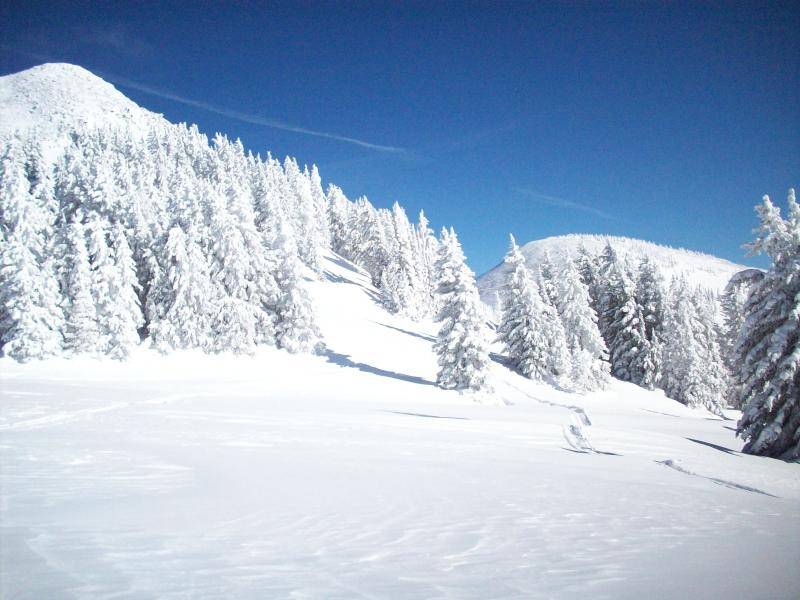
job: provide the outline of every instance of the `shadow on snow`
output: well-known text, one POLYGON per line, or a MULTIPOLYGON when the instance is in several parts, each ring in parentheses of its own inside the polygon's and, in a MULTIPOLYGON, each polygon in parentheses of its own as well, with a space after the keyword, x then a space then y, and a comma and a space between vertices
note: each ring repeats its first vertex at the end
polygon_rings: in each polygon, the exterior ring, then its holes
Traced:
POLYGON ((731 455, 738 456, 739 453, 723 446, 708 442, 692 438, 687 437, 683 439, 709 447, 719 451, 724 452, 731 455))
POLYGON ((436 384, 421 377, 400 373, 379 368, 365 363, 355 362, 347 355, 335 352, 328 348, 323 354, 329 362, 344 367, 354 368, 360 371, 386 377, 417 384, 434 386, 436 384))
POLYGON ((397 411, 387 410, 382 411, 383 412, 400 415, 412 416, 426 418, 440 419, 463 420, 470 420, 469 418, 465 417, 448 416, 434 415, 419 413, 397 411))

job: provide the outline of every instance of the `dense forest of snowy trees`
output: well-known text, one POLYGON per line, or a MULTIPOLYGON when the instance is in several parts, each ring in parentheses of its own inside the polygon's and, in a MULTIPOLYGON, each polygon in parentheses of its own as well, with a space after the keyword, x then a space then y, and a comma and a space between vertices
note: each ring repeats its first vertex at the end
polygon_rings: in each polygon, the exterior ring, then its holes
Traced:
POLYGON ((557 273, 547 253, 533 276, 512 237, 505 285, 501 292, 501 309, 498 330, 508 364, 525 376, 571 390, 603 389, 610 376, 651 389, 659 386, 670 397, 689 406, 701 406, 719 415, 727 405, 744 410, 737 430, 747 441, 744 452, 793 459, 800 457, 800 209, 790 189, 786 219, 767 197, 757 209, 762 223, 751 251, 766 253, 773 261, 766 273, 751 268, 733 277, 722 295, 691 285, 681 276, 667 284, 656 265, 645 258, 636 266, 622 261, 610 244, 596 257, 582 247, 577 258, 561 261, 563 268, 557 273))
POLYGON ((415 319, 433 314, 434 264, 438 243, 422 213, 418 225, 411 224, 403 208, 396 204, 390 210, 374 208, 365 197, 350 203, 339 188, 331 185, 325 194, 317 168, 302 168, 291 157, 282 162, 246 153, 241 144, 218 134, 211 142, 194 127, 155 124, 145 130, 121 127, 72 132, 60 153, 14 138, 0 140, 0 240, 2 247, 0 338, 3 353, 20 361, 60 354, 104 354, 123 359, 144 339, 162 352, 184 348, 251 353, 258 344, 274 345, 292 352, 314 351, 321 345, 312 304, 300 281, 323 276, 322 254, 330 248, 368 270, 388 309, 415 319))
MULTIPOLYGON (((414 225, 397 202, 390 209, 376 208, 364 197, 351 201, 333 184, 324 192, 317 167, 302 167, 293 159, 262 158, 246 152, 240 142, 217 135, 211 142, 194 127, 154 124, 147 128, 114 127, 66 133, 60 150, 15 138, 0 139, 0 342, 3 354, 21 361, 62 354, 106 355, 123 360, 143 341, 163 352, 194 347, 210 352, 252 353, 258 345, 271 345, 292 352, 318 352, 323 343, 303 280, 324 277, 323 254, 330 249, 367 271, 387 310, 413 319, 434 318, 442 324, 436 343, 440 387, 465 391, 489 390, 487 316, 454 231, 445 229, 437 240, 423 212, 414 225)), ((509 365, 524 375, 576 392, 603 389, 612 377, 651 389, 658 387, 675 400, 720 414, 725 405, 744 409, 740 432, 748 441, 746 451, 777 456, 798 455, 800 376, 800 273, 800 211, 792 193, 786 219, 766 198, 759 210, 762 228, 752 249, 768 254, 774 263, 766 273, 752 269, 735 277, 721 296, 677 278, 667 283, 654 262, 626 263, 609 243, 597 256, 584 249, 566 260, 527 265, 512 237, 507 280, 501 292, 497 336, 509 365)))
POLYGON ((621 259, 609 243, 599 255, 591 255, 583 246, 576 257, 556 262, 562 266, 556 270, 547 254, 535 274, 530 271, 512 238, 512 247, 505 261, 511 266, 501 297, 499 332, 509 364, 528 377, 552 383, 567 390, 582 391, 603 389, 611 376, 650 389, 661 386, 670 397, 690 406, 702 406, 717 413, 734 397, 732 374, 733 365, 726 353, 726 322, 730 328, 741 321, 742 302, 726 303, 713 292, 691 286, 682 278, 667 284, 656 265, 645 258, 638 264, 631 265, 621 259))

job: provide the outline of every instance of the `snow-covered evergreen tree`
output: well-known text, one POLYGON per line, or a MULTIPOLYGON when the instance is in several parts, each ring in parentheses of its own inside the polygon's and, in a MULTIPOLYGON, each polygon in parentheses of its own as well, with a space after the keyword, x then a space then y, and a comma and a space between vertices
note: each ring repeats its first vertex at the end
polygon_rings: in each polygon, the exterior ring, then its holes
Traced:
POLYGON ((455 232, 442 229, 438 258, 435 266, 438 283, 436 293, 441 299, 442 307, 436 319, 441 325, 434 347, 440 368, 437 377, 437 384, 444 389, 478 392, 489 390, 488 377, 490 361, 483 315, 473 273, 466 265, 464 255, 455 232))
POLYGON ((597 325, 597 316, 591 305, 590 297, 587 286, 582 281, 576 265, 572 260, 566 260, 556 279, 554 288, 557 307, 565 333, 566 345, 570 353, 571 367, 569 379, 572 389, 584 391, 603 389, 610 381, 610 366, 607 359, 607 350, 597 325))
POLYGON ((644 320, 641 308, 636 301, 633 285, 616 254, 609 244, 603 254, 603 264, 601 276, 605 284, 599 302, 599 312, 602 333, 608 349, 612 375, 616 378, 634 383, 638 385, 646 383, 646 376, 652 355, 645 333, 644 320))
POLYGON ((3 354, 23 362, 31 359, 42 358, 56 354, 61 350, 64 323, 56 281, 47 264, 42 265, 26 243, 23 225, 15 229, 7 240, 0 241, 0 332, 0 346, 3 354))
POLYGON ((738 434, 747 441, 743 450, 748 453, 788 459, 800 459, 800 207, 796 202, 794 190, 789 191, 787 217, 783 217, 767 196, 757 208, 760 219, 760 226, 756 239, 750 246, 752 252, 766 254, 773 260, 765 276, 753 286, 745 307, 745 321, 736 345, 739 370, 736 377, 744 414, 738 424, 738 434))
POLYGON ((640 261, 634 296, 636 304, 640 307, 643 319, 645 336, 647 343, 642 362, 642 373, 639 385, 651 389, 660 383, 662 370, 663 332, 665 315, 664 300, 664 285, 663 278, 657 267, 645 256, 640 261))
POLYGON ((114 358, 123 359, 129 356, 131 350, 139 344, 140 340, 138 330, 144 323, 143 317, 137 291, 140 287, 136 275, 136 269, 130 247, 128 243, 126 233, 122 225, 117 222, 113 231, 113 260, 116 273, 109 283, 109 293, 113 301, 106 325, 109 337, 108 342, 108 354, 114 358))
POLYGON ((91 289, 95 307, 98 330, 98 341, 100 353, 107 353, 111 347, 110 333, 109 328, 114 315, 116 298, 112 297, 112 290, 115 286, 118 273, 109 249, 106 235, 107 223, 96 214, 93 214, 86 227, 88 235, 88 248, 91 276, 91 289))
POLYGON ((392 243, 388 263, 382 274, 381 291, 384 304, 393 312, 397 312, 412 318, 418 318, 421 313, 420 304, 422 300, 422 288, 414 261, 413 232, 404 210, 395 202, 392 208, 392 243))
POLYGON ((317 215, 317 207, 312 190, 311 174, 306 169, 302 172, 294 159, 287 157, 284 163, 284 168, 292 195, 288 200, 290 208, 289 214, 292 218, 291 226, 295 234, 300 259, 317 274, 322 274, 321 252, 324 241, 321 237, 321 232, 317 215))
POLYGON ((103 350, 101 334, 98 325, 98 318, 96 306, 92 291, 92 277, 84 227, 76 220, 68 228, 66 247, 66 285, 67 295, 65 341, 66 348, 74 354, 85 353, 91 354, 103 350))
POLYGON ((702 406, 716 414, 721 414, 721 391, 716 376, 716 366, 709 363, 709 350, 706 345, 704 326, 700 319, 695 293, 683 278, 673 281, 671 292, 672 303, 667 310, 664 330, 665 334, 663 353, 663 387, 667 396, 692 407, 702 406))
POLYGON ((273 244, 277 255, 278 268, 276 278, 280 292, 275 306, 277 342, 279 347, 291 353, 306 353, 322 351, 323 346, 319 330, 316 324, 313 306, 307 291, 302 287, 302 266, 297 256, 297 250, 292 230, 288 224, 283 224, 278 237, 273 244))
POLYGON ((554 278, 554 270, 550 253, 546 250, 538 267, 538 279, 540 291, 545 301, 551 306, 555 307, 557 298, 556 285, 554 278))
POLYGON ((328 186, 327 199, 327 209, 329 226, 331 241, 331 247, 333 251, 346 258, 351 258, 351 250, 349 246, 350 238, 349 231, 350 209, 350 203, 345 195, 339 187, 332 184, 328 186))
POLYGON ((722 312, 722 324, 719 339, 720 349, 723 359, 731 377, 726 400, 728 405, 734 408, 742 409, 740 403, 741 399, 736 380, 736 374, 738 370, 738 358, 735 351, 738 338, 745 322, 745 307, 750 292, 755 284, 764 277, 764 272, 757 269, 748 269, 734 275, 726 286, 720 301, 722 312))
POLYGON ((365 197, 357 199, 355 207, 352 211, 350 224, 351 238, 349 245, 351 253, 350 259, 370 273, 373 285, 380 287, 383 276, 383 272, 388 263, 389 255, 389 245, 386 235, 386 231, 378 212, 365 197))
POLYGON ((435 303, 435 296, 434 292, 436 287, 435 274, 435 266, 438 249, 438 242, 433 231, 429 226, 429 222, 423 211, 420 211, 418 223, 415 229, 417 269, 421 283, 421 297, 424 314, 437 314, 439 307, 435 303))
POLYGON ((212 337, 211 321, 214 314, 217 298, 210 280, 208 264, 197 243, 188 237, 180 227, 174 226, 168 231, 161 266, 161 274, 151 289, 150 295, 157 310, 151 317, 150 332, 154 346, 163 352, 173 349, 198 348, 207 349, 211 347, 212 337))
MULTIPOLYGON (((599 302, 601 295, 601 283, 598 270, 598 257, 592 255, 583 243, 578 248, 578 255, 576 259, 576 265, 580 274, 581 278, 589 293, 591 306, 597 313, 599 309, 599 302)), ((610 244, 606 247, 610 248, 610 244)))
POLYGON ((510 249, 504 261, 510 266, 507 279, 501 293, 502 310, 498 331, 498 341, 502 343, 510 365, 528 378, 564 384, 570 368, 569 358, 564 330, 556 310, 547 304, 526 266, 522 255, 512 235, 510 249))

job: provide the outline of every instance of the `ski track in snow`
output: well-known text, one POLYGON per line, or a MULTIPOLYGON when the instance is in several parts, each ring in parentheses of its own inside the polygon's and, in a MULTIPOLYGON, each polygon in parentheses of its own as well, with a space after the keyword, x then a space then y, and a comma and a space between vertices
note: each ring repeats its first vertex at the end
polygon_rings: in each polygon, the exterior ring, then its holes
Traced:
POLYGON ((705 476, 691 471, 681 466, 671 459, 667 459, 662 461, 656 461, 657 463, 665 466, 684 474, 708 480, 720 485, 733 489, 756 493, 775 498, 774 495, 752 487, 713 477, 705 476))
POLYGON ((386 314, 371 300, 367 278, 333 259, 325 266, 342 281, 309 284, 320 308, 320 323, 331 351, 349 360, 294 356, 267 348, 253 357, 206 356, 191 352, 164 357, 143 350, 127 363, 78 359, 20 365, 0 359, 0 573, 2 598, 477 598, 799 598, 796 567, 800 560, 800 466, 728 451, 741 446, 725 424, 650 392, 616 381, 608 391, 581 396, 538 385, 494 364, 492 375, 499 398, 482 402, 420 382, 435 381, 436 363, 430 351, 432 324, 414 324, 386 314))

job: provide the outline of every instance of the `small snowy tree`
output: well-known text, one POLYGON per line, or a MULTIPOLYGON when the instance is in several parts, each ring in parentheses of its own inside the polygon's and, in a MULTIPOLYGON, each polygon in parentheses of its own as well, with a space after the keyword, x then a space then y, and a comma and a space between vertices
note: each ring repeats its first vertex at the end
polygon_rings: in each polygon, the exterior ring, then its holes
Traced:
POLYGON ((612 374, 619 379, 640 385, 646 382, 646 375, 652 353, 645 334, 644 319, 641 308, 636 302, 633 285, 614 251, 608 245, 604 254, 604 268, 601 274, 606 283, 605 289, 599 301, 600 313, 603 334, 609 353, 612 374))
POLYGON ((0 324, 2 353, 20 361, 46 357, 58 353, 62 345, 63 314, 58 304, 60 298, 54 277, 42 266, 21 237, 21 232, 18 227, 8 240, 0 241, 0 324))
POLYGON ((489 389, 487 380, 490 362, 482 311, 473 273, 466 265, 464 255, 455 233, 443 229, 436 267, 438 283, 436 293, 441 299, 442 307, 436 319, 441 325, 434 347, 440 368, 437 377, 437 384, 444 389, 479 392, 489 389))
POLYGON ((116 299, 112 294, 112 289, 117 286, 118 273, 109 249, 106 236, 107 223, 102 219, 94 214, 87 224, 88 236, 88 249, 91 272, 91 289, 96 311, 99 335, 98 342, 100 351, 104 353, 110 349, 111 344, 109 328, 114 316, 116 299))
POLYGON ((745 307, 745 320, 735 350, 739 366, 737 378, 743 413, 738 425, 738 434, 747 441, 743 452, 792 460, 800 458, 800 207, 796 202, 794 190, 789 191, 787 218, 783 218, 767 196, 757 208, 760 219, 760 226, 756 239, 749 247, 753 253, 766 253, 773 261, 765 276, 753 286, 745 307))
POLYGON ((302 285, 302 266, 298 258, 294 235, 288 224, 283 224, 274 245, 277 254, 278 270, 275 277, 280 290, 275 309, 277 342, 279 347, 291 353, 304 353, 317 352, 322 349, 321 335, 316 324, 312 301, 302 285))
POLYGON ((209 349, 212 339, 211 320, 216 302, 214 290, 210 280, 208 264, 198 245, 186 235, 180 227, 174 226, 169 230, 165 245, 162 272, 150 292, 159 308, 150 325, 150 331, 154 346, 163 353, 171 349, 198 348, 209 349))
POLYGON ((94 353, 103 350, 99 328, 96 306, 92 293, 92 276, 83 225, 76 221, 69 226, 67 242, 67 293, 65 347, 73 353, 94 353))
POLYGON ((736 375, 738 371, 738 358, 736 354, 736 345, 740 332, 745 324, 745 306, 750 293, 754 285, 764 277, 764 272, 757 269, 747 269, 734 275, 726 286, 720 301, 722 310, 723 319, 720 336, 720 350, 731 377, 726 399, 729 406, 736 408, 742 408, 740 404, 741 398, 736 381, 736 375))
POLYGON ((554 279, 554 269, 551 256, 549 250, 545 250, 538 268, 538 277, 540 292, 547 303, 552 306, 556 307, 556 283, 554 279))
POLYGON ((404 210, 395 202, 392 208, 392 238, 394 242, 391 246, 387 268, 382 272, 381 292, 384 303, 390 311, 403 314, 411 318, 419 318, 421 311, 419 305, 422 300, 421 295, 421 285, 414 262, 412 231, 404 210))
POLYGON ((721 403, 721 392, 717 376, 716 365, 711 362, 704 327, 699 313, 694 291, 690 289, 685 280, 680 279, 673 282, 671 293, 672 303, 667 309, 665 325, 663 376, 663 387, 667 396, 691 407, 704 407, 716 414, 722 414, 721 403))
POLYGON ((132 349, 138 345, 140 341, 138 330, 144 323, 142 312, 137 292, 139 285, 136 275, 136 270, 131 251, 124 228, 118 222, 113 231, 113 260, 116 272, 109 284, 109 292, 113 302, 108 318, 107 329, 109 334, 108 347, 108 352, 112 357, 120 359, 128 357, 132 349))
POLYGON ((571 369, 570 378, 572 387, 577 390, 591 391, 601 389, 607 386, 610 380, 610 366, 607 360, 607 350, 597 325, 597 316, 591 306, 591 302, 587 286, 583 283, 575 263, 567 258, 555 282, 555 290, 556 304, 565 333, 567 347, 571 357, 571 369))
POLYGON ((548 305, 525 265, 525 260, 511 235, 509 252, 504 260, 509 266, 507 278, 501 293, 502 308, 497 340, 502 343, 510 365, 526 377, 537 380, 563 384, 569 370, 569 358, 564 330, 556 310, 548 305))
POLYGON ((327 197, 327 211, 332 250, 337 253, 346 258, 350 258, 348 227, 350 204, 347 198, 339 187, 330 184, 328 188, 327 197))
POLYGON ((634 295, 635 302, 640 307, 643 319, 645 337, 647 344, 641 362, 641 378, 639 385, 648 389, 652 389, 660 383, 662 368, 663 329, 665 316, 664 299, 664 286, 663 279, 657 267, 646 256, 641 259, 634 295))

